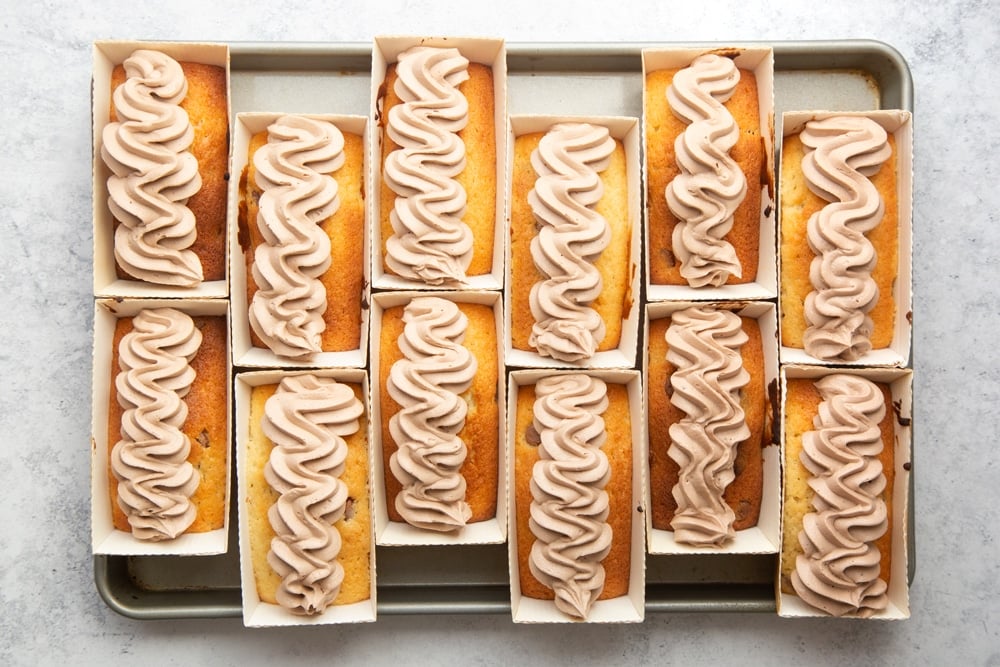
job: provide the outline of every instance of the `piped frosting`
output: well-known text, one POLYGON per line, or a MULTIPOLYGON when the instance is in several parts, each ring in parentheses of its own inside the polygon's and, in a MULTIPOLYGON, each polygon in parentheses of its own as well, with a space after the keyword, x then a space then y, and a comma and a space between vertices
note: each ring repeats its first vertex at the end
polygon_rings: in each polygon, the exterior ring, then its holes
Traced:
POLYGON ((609 498, 605 488, 610 478, 610 463, 601 448, 607 437, 603 415, 608 406, 607 387, 602 380, 583 374, 565 374, 542 378, 536 383, 533 426, 539 437, 539 458, 532 471, 529 527, 535 538, 530 551, 528 565, 533 576, 554 591, 556 608, 575 618, 585 618, 604 588, 605 572, 602 562, 611 549, 612 530, 608 522, 609 498))
POLYGON ((608 222, 593 206, 601 199, 604 189, 599 173, 607 168, 616 144, 606 127, 584 123, 563 123, 553 126, 544 136, 530 158, 538 179, 527 197, 539 229, 530 246, 533 262, 545 278, 532 286, 529 302, 534 321, 528 343, 542 355, 568 362, 585 361, 593 356, 606 333, 606 326, 600 315, 591 305, 601 292, 602 278, 594 263, 610 242, 611 232, 608 222))
POLYGON ((472 259, 473 241, 471 228, 463 221, 467 198, 465 188, 455 179, 465 168, 466 147, 458 133, 468 124, 468 102, 457 86, 468 78, 468 61, 457 49, 416 46, 399 54, 394 90, 402 101, 389 110, 386 129, 389 136, 399 147, 387 156, 383 169, 384 182, 397 196, 389 218, 394 233, 386 240, 385 265, 403 278, 431 285, 460 285, 466 283, 466 273, 472 259))
POLYGON ((392 365, 387 382, 388 394, 402 407, 389 421, 390 434, 399 449, 390 457, 390 470, 403 487, 395 498, 395 507, 407 523, 419 528, 441 532, 452 532, 461 529, 471 517, 471 509, 465 499, 466 485, 461 469, 467 455, 467 447, 458 434, 464 427, 468 406, 462 395, 470 388, 477 369, 477 359, 462 345, 468 324, 467 318, 453 301, 438 297, 427 296, 413 298, 403 312, 404 331, 397 342, 403 356, 392 365))
POLYGON ((807 150, 801 166, 809 189, 830 203, 811 216, 807 223, 807 240, 815 256, 810 266, 810 280, 814 289, 806 298, 804 311, 808 326, 804 334, 804 348, 808 354, 824 361, 855 361, 870 350, 873 321, 868 314, 879 299, 879 291, 872 275, 877 259, 874 247, 865 235, 882 221, 885 202, 870 179, 892 155, 886 132, 877 122, 862 116, 837 116, 808 122, 799 137, 807 150))
POLYGON ((844 374, 833 374, 814 383, 822 398, 812 431, 803 434, 800 460, 810 474, 809 485, 814 492, 811 512, 805 515, 799 538, 803 551, 797 558, 791 580, 796 594, 808 604, 835 616, 854 615, 867 617, 887 608, 887 583, 879 578, 881 555, 874 543, 889 529, 887 507, 881 496, 888 484, 878 457, 883 446, 879 424, 885 415, 884 395, 877 386, 865 378, 844 374))
POLYGON ((721 546, 733 538, 735 514, 723 498, 725 490, 735 477, 734 466, 738 444, 751 436, 740 401, 740 392, 751 379, 742 362, 741 349, 749 338, 742 328, 741 318, 733 312, 706 306, 697 306, 675 312, 666 333, 668 347, 667 361, 675 367, 670 379, 672 404, 683 412, 684 416, 669 428, 671 443, 667 454, 680 466, 679 479, 672 491, 678 508, 671 523, 677 543, 703 547, 721 546))
POLYGON ((739 71, 732 59, 714 54, 704 54, 695 58, 689 66, 676 73, 665 95, 673 114, 689 125, 675 140, 675 156, 680 173, 668 184, 665 194, 669 210, 679 219, 672 236, 673 253, 680 263, 680 273, 692 287, 721 286, 732 276, 741 277, 742 268, 734 248, 725 238, 733 226, 733 216, 746 194, 746 177, 729 152, 738 142, 740 130, 732 115, 724 105, 734 93, 740 79, 739 71))
POLYGON ((258 288, 249 307, 249 322, 254 331, 276 355, 292 358, 303 358, 321 351, 321 335, 326 326, 323 315, 327 307, 326 292, 320 278, 331 266, 331 250, 329 236, 318 224, 338 211, 339 203, 337 182, 330 174, 340 168, 345 161, 343 135, 333 123, 290 114, 280 118, 268 127, 268 142, 254 153, 255 179, 262 191, 256 223, 265 241, 255 248, 252 276, 258 288))
POLYGON ((200 260, 190 248, 196 237, 195 217, 186 204, 189 198, 200 190, 202 184, 197 160, 189 149, 194 139, 194 131, 185 110, 180 105, 187 94, 188 84, 181 65, 165 53, 140 48, 123 62, 127 80, 113 92, 113 103, 117 120, 105 126, 102 133, 101 158, 113 173, 107 180, 109 209, 118 222, 114 234, 114 254, 119 265, 133 278, 157 284, 188 287, 198 285, 204 279, 200 260))
POLYGON ((189 528, 197 514, 191 498, 198 486, 200 476, 188 460, 191 444, 182 430, 188 411, 184 399, 197 375, 190 364, 201 344, 202 336, 189 315, 173 308, 143 309, 132 318, 133 330, 123 337, 119 345, 119 372, 115 380, 119 404, 125 409, 122 416, 121 437, 111 451, 111 469, 117 481, 117 503, 127 517, 134 537, 143 540, 157 541, 173 539, 189 528))
POLYGON ((363 407, 351 388, 330 378, 307 374, 285 377, 265 404, 262 429, 274 445, 264 471, 266 482, 281 495, 268 511, 269 522, 275 533, 267 558, 269 565, 282 579, 275 594, 278 604, 295 614, 314 615, 322 612, 336 599, 344 578, 344 569, 338 561, 342 540, 335 524, 344 517, 350 490, 342 480, 348 448, 344 438, 357 432, 363 407))

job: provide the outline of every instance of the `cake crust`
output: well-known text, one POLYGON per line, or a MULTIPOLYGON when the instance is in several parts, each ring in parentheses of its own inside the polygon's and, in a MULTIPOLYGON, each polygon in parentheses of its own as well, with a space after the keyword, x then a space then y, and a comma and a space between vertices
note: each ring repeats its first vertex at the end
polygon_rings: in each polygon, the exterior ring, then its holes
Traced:
MULTIPOLYGON (((733 530, 743 530, 757 525, 763 493, 763 447, 769 444, 768 407, 764 369, 763 342, 758 321, 749 317, 741 317, 742 329, 749 339, 741 348, 743 367, 750 375, 750 380, 740 393, 740 401, 751 436, 738 444, 734 467, 735 479, 725 490, 723 498, 735 514, 733 530)), ((671 491, 679 479, 680 467, 667 453, 671 443, 669 427, 684 417, 684 412, 670 402, 670 378, 676 368, 666 360, 668 347, 665 336, 671 321, 670 316, 651 321, 649 326, 647 391, 649 407, 649 449, 652 528, 672 532, 671 524, 678 505, 671 491)))
MULTIPOLYGON (((607 383, 609 406, 603 417, 608 436, 602 448, 608 459, 611 471, 609 482, 605 488, 609 502, 608 522, 612 530, 612 542, 610 552, 602 562, 606 577, 603 591, 597 599, 602 600, 623 596, 629 592, 632 539, 631 534, 633 504, 632 491, 632 458, 631 415, 626 385, 607 383)), ((514 428, 514 462, 513 497, 517 536, 517 550, 520 589, 525 597, 544 600, 554 600, 554 591, 541 583, 530 571, 529 556, 534 537, 529 526, 530 507, 532 500, 530 485, 534 464, 539 460, 537 439, 532 423, 536 391, 533 383, 518 387, 514 428)))
MULTIPOLYGON (((823 399, 811 379, 789 378, 786 383, 786 393, 784 401, 784 488, 780 585, 783 593, 794 595, 790 577, 796 566, 796 559, 803 551, 798 537, 802 529, 804 516, 812 511, 813 492, 808 483, 809 474, 801 460, 803 434, 814 429, 813 420, 823 399)), ((893 502, 893 487, 895 479, 894 458, 894 414, 890 389, 883 383, 875 383, 883 394, 886 408, 885 415, 879 425, 883 447, 879 458, 887 484, 881 496, 886 506, 888 525, 884 535, 874 542, 881 556, 879 577, 889 585, 892 566, 893 502)))
MULTIPOLYGON (((498 354, 495 315, 491 305, 457 302, 458 307, 469 321, 463 344, 477 360, 477 370, 470 388, 462 394, 468 406, 464 427, 457 435, 466 444, 467 454, 460 472, 466 480, 466 500, 472 512, 468 524, 495 518, 497 509, 499 455, 498 354)), ((396 507, 396 498, 403 486, 390 471, 390 460, 398 448, 389 431, 390 419, 402 408, 388 392, 388 379, 393 363, 402 357, 397 342, 404 329, 403 315, 405 304, 384 309, 382 314, 379 347, 379 397, 381 409, 380 425, 387 508, 390 522, 404 522, 396 507)))
MULTIPOLYGON (((467 197, 466 208, 461 220, 471 228, 473 239, 472 259, 465 275, 471 277, 489 274, 493 269, 493 264, 497 195, 497 146, 495 122, 494 82, 492 68, 483 64, 470 62, 468 66, 469 78, 457 87, 468 102, 468 123, 458 134, 466 146, 466 165, 456 180, 464 188, 467 197)), ((382 147, 379 165, 384 165, 388 154, 401 147, 386 132, 390 109, 402 101, 393 88, 398 77, 395 63, 388 65, 384 81, 378 92, 378 119, 382 142, 382 147)), ((379 224, 381 243, 379 261, 387 274, 395 274, 385 263, 386 242, 393 234, 389 216, 393 209, 396 196, 383 177, 380 181, 380 215, 379 224)))
MULTIPOLYGON (((658 285, 687 285, 672 247, 673 232, 679 220, 668 208, 665 196, 666 187, 680 172, 676 162, 675 139, 688 126, 670 110, 665 94, 680 67, 647 72, 644 85, 647 177, 647 229, 650 283, 658 285)), ((734 214, 732 230, 724 237, 734 248, 742 269, 740 278, 730 274, 725 284, 753 283, 756 279, 758 268, 762 187, 769 184, 764 139, 761 126, 756 75, 751 70, 739 69, 740 79, 733 95, 724 105, 739 126, 739 138, 729 155, 738 164, 746 179, 746 195, 734 214)))
MULTIPOLYGON (((602 198, 593 208, 608 222, 611 229, 611 241, 594 264, 602 278, 601 294, 590 304, 600 315, 607 329, 604 338, 597 347, 597 352, 616 349, 621 341, 623 321, 630 307, 630 275, 629 271, 631 232, 628 216, 627 160, 621 140, 615 140, 616 145, 607 168, 599 173, 604 188, 602 198)), ((514 139, 514 160, 510 209, 511 222, 510 291, 511 335, 513 349, 532 351, 529 339, 534 321, 530 306, 531 287, 536 283, 545 280, 544 274, 535 266, 531 252, 531 242, 539 230, 527 198, 537 178, 530 159, 545 133, 539 132, 520 135, 514 139)))
MULTIPOLYGON (((365 226, 364 142, 360 135, 341 131, 344 139, 344 164, 331 175, 337 183, 339 204, 338 210, 318 224, 330 239, 331 265, 319 278, 326 292, 327 307, 323 314, 325 328, 321 334, 321 348, 323 352, 339 352, 357 349, 361 345, 362 311, 367 305, 364 298, 364 242, 365 226)), ((256 181, 253 157, 257 150, 267 142, 267 130, 254 134, 250 141, 248 160, 240 181, 239 239, 246 269, 247 304, 251 304, 258 289, 251 272, 256 248, 265 241, 257 226, 258 202, 262 192, 256 181)), ((249 327, 252 347, 267 348, 253 329, 249 327)))
MULTIPOLYGON (((344 569, 344 579, 333 605, 344 605, 369 599, 371 587, 370 551, 371 547, 371 522, 368 475, 367 409, 359 419, 359 427, 356 432, 344 438, 348 448, 345 470, 341 478, 348 488, 348 510, 343 518, 334 525, 343 540, 337 559, 344 569)), ((278 384, 264 384, 251 389, 249 436, 247 446, 246 483, 247 493, 244 499, 248 520, 251 559, 258 595, 263 603, 277 604, 276 593, 282 578, 268 564, 267 555, 275 534, 268 517, 268 511, 280 496, 266 481, 264 471, 274 445, 263 432, 262 421, 265 403, 277 390, 278 384)), ((355 383, 344 383, 351 387, 359 401, 366 405, 361 386, 355 383)))
MULTIPOLYGON (((807 325, 804 301, 813 288, 810 278, 810 267, 814 256, 807 239, 807 222, 812 215, 827 205, 827 201, 810 190, 802 170, 805 147, 797 133, 784 138, 782 148, 780 188, 780 234, 781 276, 780 284, 781 342, 783 346, 802 349, 807 325)), ((877 261, 871 273, 879 291, 879 298, 869 314, 874 324, 870 338, 873 349, 888 348, 894 336, 895 303, 893 286, 897 276, 899 247, 898 230, 898 204, 896 166, 897 157, 895 137, 890 133, 887 138, 893 154, 870 179, 883 198, 884 213, 881 223, 866 235, 875 250, 877 261)))
MULTIPOLYGON (((227 186, 229 175, 229 109, 226 71, 224 67, 199 63, 179 61, 188 83, 188 93, 179 106, 186 111, 194 132, 194 140, 189 149, 197 160, 202 183, 200 190, 188 199, 187 206, 195 216, 197 237, 190 249, 200 258, 204 281, 224 280, 226 276, 227 186)), ((111 74, 111 93, 126 80, 124 65, 116 65, 111 74)), ((116 262, 116 275, 122 279, 135 279, 123 270, 116 262)), ((110 123, 118 120, 113 102, 109 95, 110 123)))
MULTIPOLYGON (((227 436, 229 373, 228 369, 227 322, 225 316, 193 316, 193 321, 202 334, 201 346, 190 364, 196 375, 188 393, 183 399, 188 411, 182 430, 191 443, 188 460, 198 472, 201 481, 190 500, 197 510, 196 518, 186 532, 199 533, 223 528, 225 523, 229 440, 227 436)), ((108 423, 108 475, 113 524, 116 529, 127 532, 131 530, 127 517, 117 503, 118 483, 111 469, 111 452, 120 438, 122 416, 125 411, 120 404, 114 379, 119 371, 119 345, 123 337, 133 330, 131 317, 117 319, 113 338, 108 423)))

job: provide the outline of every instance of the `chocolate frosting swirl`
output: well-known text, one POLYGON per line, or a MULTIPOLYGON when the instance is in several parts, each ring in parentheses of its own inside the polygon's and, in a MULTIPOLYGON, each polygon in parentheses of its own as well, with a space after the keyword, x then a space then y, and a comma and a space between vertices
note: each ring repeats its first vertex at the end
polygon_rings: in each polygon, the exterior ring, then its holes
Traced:
POLYGON ((455 178, 465 169, 465 144, 458 134, 468 123, 468 101, 456 87, 468 78, 468 61, 457 49, 416 46, 398 56, 395 90, 403 102, 389 110, 387 133, 401 147, 387 155, 383 176, 387 185, 397 196, 390 217, 393 234, 386 242, 385 264, 400 276, 430 285, 463 284, 472 258, 473 242, 471 228, 462 221, 467 201, 465 189, 455 178))
POLYGON ((672 441, 667 453, 680 467, 679 480, 672 491, 679 508, 671 522, 676 542, 700 547, 720 546, 733 538, 735 514, 723 498, 724 489, 735 479, 734 468, 738 444, 750 437, 740 399, 740 390, 748 384, 750 377, 742 365, 741 349, 748 339, 737 314, 707 306, 697 306, 675 312, 666 333, 668 346, 667 361, 676 368, 671 377, 671 403, 685 414, 668 429, 672 441))
POLYGON ((344 471, 348 448, 344 438, 357 432, 363 407, 351 388, 332 379, 309 374, 285 377, 274 394, 266 401, 262 425, 265 434, 274 444, 264 471, 266 482, 281 495, 268 511, 269 521, 275 533, 267 558, 269 565, 282 578, 275 595, 279 605, 298 615, 313 615, 323 612, 337 597, 344 578, 343 566, 337 561, 342 542, 336 523, 344 517, 350 489, 340 478, 344 471))
POLYGON ((813 511, 805 516, 799 538, 803 553, 797 557, 791 580, 797 595, 808 604, 836 616, 853 615, 867 617, 887 608, 887 585, 879 576, 881 555, 874 543, 888 528, 887 508, 881 497, 887 483, 878 456, 883 446, 879 424, 885 415, 884 395, 876 385, 865 378, 844 374, 833 374, 814 383, 823 398, 814 422, 815 430, 804 433, 801 461, 810 474, 809 486, 814 490, 813 511))
POLYGON ((722 286, 731 275, 740 277, 742 269, 734 248, 725 238, 733 226, 733 214, 745 197, 747 184, 744 174, 729 153, 739 140, 739 127, 724 104, 732 95, 740 79, 740 71, 731 59, 713 54, 703 54, 675 75, 666 93, 668 103, 674 115, 690 125, 675 139, 675 154, 680 173, 669 183, 665 194, 669 209, 679 219, 672 236, 673 252, 681 263, 680 273, 692 287, 722 286))
POLYGON ((398 448, 390 458, 390 470, 404 487, 396 496, 395 507, 406 522, 419 528, 450 533, 462 528, 471 516, 471 509, 465 500, 466 482, 460 471, 467 454, 466 445, 458 435, 464 426, 468 405, 461 395, 469 389, 477 369, 477 360, 463 345, 468 320, 455 303, 444 298, 427 296, 414 298, 403 311, 404 330, 398 341, 403 356, 392 365, 387 382, 387 391, 402 408, 390 419, 389 431, 398 448))
POLYGON ((118 505, 127 516, 134 537, 143 540, 159 541, 173 539, 189 528, 196 516, 196 507, 189 501, 199 484, 199 474, 187 460, 191 443, 182 430, 188 411, 184 400, 196 375, 190 363, 200 347, 202 336, 189 315, 171 308, 141 310, 132 320, 133 330, 124 336, 119 345, 119 372, 116 378, 118 401, 125 410, 122 416, 121 437, 111 451, 111 469, 118 482, 118 505))
POLYGON ((107 181, 110 211, 120 223, 114 233, 114 252, 119 265, 133 278, 163 285, 195 286, 203 280, 200 259, 190 248, 196 237, 195 217, 186 205, 189 198, 200 190, 202 184, 196 157, 188 150, 194 138, 194 131, 185 110, 179 106, 187 94, 188 85, 180 64, 165 54, 150 50, 136 50, 123 62, 127 78, 113 93, 113 102, 118 121, 110 123, 103 129, 102 158, 112 172, 107 181))
POLYGON ((344 164, 344 139, 339 129, 330 122, 289 115, 280 118, 268 127, 268 142, 253 154, 257 185, 262 189, 257 224, 265 240, 255 250, 252 276, 258 288, 249 307, 249 321, 254 331, 276 355, 294 358, 306 357, 321 350, 321 334, 325 328, 323 314, 327 308, 326 291, 319 279, 331 265, 330 239, 319 224, 339 209, 338 184, 331 174, 344 164))
POLYGON ((886 132, 877 122, 861 116, 836 116, 825 119, 810 121, 800 135, 807 152, 801 164, 809 189, 830 203, 811 216, 807 224, 807 241, 816 255, 809 268, 813 290, 805 300, 805 315, 809 325, 804 334, 804 346, 807 353, 819 359, 854 361, 871 349, 872 320, 868 314, 879 298, 879 290, 871 275, 877 259, 874 247, 865 235, 881 222, 884 212, 884 203, 878 191, 869 179, 891 155, 886 132))
POLYGON ((569 362, 583 361, 592 357, 606 333, 604 320, 590 305, 601 293, 602 278, 594 263, 610 242, 611 231, 606 219, 592 208, 603 196, 604 187, 598 173, 607 168, 615 143, 606 127, 583 123, 556 124, 545 134, 530 159, 538 177, 527 198, 540 229, 530 244, 534 264, 546 278, 532 286, 528 302, 535 321, 528 342, 542 355, 569 362))
POLYGON ((542 378, 536 384, 533 425, 540 437, 539 459, 534 465, 530 487, 532 495, 529 524, 535 538, 529 554, 529 568, 534 577, 554 591, 556 608, 573 617, 584 618, 604 589, 605 571, 602 562, 611 549, 612 529, 608 523, 609 499, 605 488, 610 478, 610 464, 601 448, 607 436, 602 415, 608 407, 607 388, 602 380, 582 374, 565 374, 542 378))

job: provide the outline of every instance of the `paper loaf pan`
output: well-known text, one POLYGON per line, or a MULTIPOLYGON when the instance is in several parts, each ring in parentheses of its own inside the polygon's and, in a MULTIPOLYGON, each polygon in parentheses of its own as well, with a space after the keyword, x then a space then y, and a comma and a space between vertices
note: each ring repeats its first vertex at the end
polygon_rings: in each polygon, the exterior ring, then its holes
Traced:
MULTIPOLYGON (((97 41, 93 49, 92 100, 93 165, 92 172, 94 251, 93 291, 96 297, 169 298, 218 298, 228 296, 228 267, 225 213, 218 221, 217 238, 219 246, 210 248, 222 258, 223 276, 191 287, 181 287, 158 285, 138 280, 117 277, 114 250, 114 234, 115 222, 108 205, 108 178, 112 174, 102 158, 103 132, 110 119, 112 93, 111 86, 113 70, 125 61, 134 50, 141 49, 160 51, 180 62, 191 62, 225 68, 225 141, 229 141, 230 97, 230 54, 228 45, 213 43, 150 42, 128 41, 97 41)), ((218 196, 225 200, 225 183, 214 183, 212 187, 218 188, 218 196)), ((224 154, 228 165, 229 146, 212 147, 224 154)), ((202 189, 207 188, 203 180, 202 189)))
MULTIPOLYGON (((889 580, 887 608, 870 618, 886 620, 904 619, 909 617, 908 561, 908 511, 911 461, 912 371, 908 369, 862 368, 833 368, 814 366, 783 366, 781 375, 782 415, 781 444, 783 461, 787 459, 786 444, 791 431, 787 405, 790 381, 804 379, 815 381, 822 377, 837 373, 844 373, 861 376, 873 382, 887 384, 891 394, 891 402, 885 406, 892 428, 894 480, 890 499, 891 565, 889 580)), ((785 591, 792 585, 786 579, 785 572, 795 568, 794 563, 784 563, 784 555, 791 544, 799 544, 799 535, 795 534, 789 521, 789 496, 787 486, 783 493, 782 549, 776 581, 778 615, 785 617, 827 616, 827 614, 803 602, 796 594, 785 591)), ((806 512, 812 511, 814 507, 805 507, 806 512)), ((786 477, 790 474, 786 463, 786 477)))
MULTIPOLYGON (((352 343, 333 350, 328 343, 322 351, 299 358, 280 356, 268 348, 257 345, 251 333, 248 311, 250 296, 249 288, 254 286, 253 263, 255 250, 248 247, 250 242, 249 226, 257 230, 258 220, 247 220, 246 207, 241 204, 246 184, 250 142, 255 133, 266 132, 270 125, 286 114, 243 112, 236 117, 232 166, 233 175, 229 184, 229 210, 233 357, 235 366, 252 368, 302 368, 363 367, 367 360, 370 291, 367 259, 370 223, 369 213, 370 185, 367 180, 369 155, 367 117, 354 115, 294 114, 333 124, 345 135, 345 146, 356 145, 357 139, 361 139, 361 151, 359 156, 349 149, 351 160, 362 158, 359 184, 335 171, 332 176, 338 184, 339 209, 330 220, 323 223, 320 228, 331 236, 331 265, 320 279, 328 292, 324 314, 324 332, 337 328, 346 318, 337 307, 338 303, 347 307, 349 299, 360 306, 359 319, 349 323, 358 326, 358 335, 352 343), (361 201, 354 204, 363 207, 364 218, 360 228, 354 227, 346 201, 355 195, 358 186, 361 201), (348 235, 341 232, 349 223, 361 236, 348 235), (338 232, 330 233, 328 225, 338 232)), ((281 307, 290 307, 286 301, 281 307)))
MULTIPOLYGON (((905 366, 909 359, 912 322, 912 254, 911 250, 912 228, 913 167, 912 158, 913 144, 911 114, 900 109, 863 112, 796 111, 782 114, 783 138, 800 133, 808 121, 836 116, 863 116, 874 120, 895 138, 896 167, 897 227, 895 231, 895 249, 890 240, 886 246, 895 252, 895 257, 876 258, 875 271, 891 266, 893 270, 891 294, 879 294, 880 302, 892 297, 894 303, 894 316, 892 322, 892 337, 888 346, 871 350, 852 363, 843 361, 827 362, 813 357, 802 349, 789 346, 786 341, 787 321, 793 309, 792 296, 785 285, 788 266, 796 254, 809 250, 804 243, 792 245, 787 239, 800 235, 802 230, 794 230, 782 214, 784 195, 779 192, 780 266, 783 287, 779 307, 782 313, 782 345, 780 350, 781 362, 789 364, 844 364, 870 366, 905 366)), ((802 306, 796 301, 794 310, 799 311, 802 306)), ((779 169, 786 169, 783 156, 779 169)))
MULTIPOLYGON (((775 306, 769 302, 657 302, 648 304, 644 339, 647 343, 643 361, 646 411, 649 419, 650 461, 665 455, 671 444, 664 414, 653 414, 650 402, 654 392, 665 392, 670 381, 669 375, 664 382, 654 381, 651 372, 650 352, 666 348, 663 339, 654 342, 650 338, 650 328, 655 321, 671 318, 677 311, 692 307, 706 307, 729 310, 740 316, 755 319, 759 327, 762 352, 762 375, 759 379, 762 398, 761 432, 752 434, 745 446, 760 446, 762 459, 760 511, 756 525, 736 531, 734 539, 718 547, 697 547, 676 542, 673 531, 653 528, 653 494, 673 494, 673 489, 653 486, 658 475, 649 474, 649 510, 646 514, 649 548, 650 554, 764 554, 777 552, 780 541, 780 491, 781 469, 777 442, 772 442, 773 422, 776 417, 776 395, 771 390, 777 386, 778 368, 775 306)), ((699 378, 693 376, 690 383, 694 384, 699 378)))
MULTIPOLYGON (((506 399, 501 341, 501 305, 498 291, 464 291, 438 292, 409 291, 376 293, 373 298, 370 374, 372 381, 372 410, 376 447, 374 463, 375 522, 377 543, 381 546, 491 544, 502 543, 506 536, 506 485, 504 455, 506 425, 503 418, 506 399), (488 453, 496 457, 496 510, 494 515, 470 522, 455 532, 442 532, 415 527, 405 522, 391 519, 388 504, 395 501, 389 498, 392 488, 401 488, 391 469, 391 452, 399 451, 391 436, 389 406, 382 403, 383 390, 388 391, 387 386, 392 366, 386 364, 382 350, 394 355, 401 335, 395 337, 387 332, 384 315, 388 309, 403 309, 415 299, 428 297, 446 299, 461 304, 485 306, 491 309, 496 341, 496 386, 492 405, 487 406, 477 403, 475 408, 484 416, 478 423, 485 425, 488 421, 483 407, 496 410, 496 452, 488 453)), ((425 388, 436 380, 422 373, 413 381, 425 388)), ((466 444, 466 461, 471 460, 478 443, 469 440, 466 444)), ((460 395, 470 405, 476 400, 474 387, 460 395)), ((476 487, 477 480, 465 478, 467 498, 476 487)), ((485 369, 486 359, 476 358, 478 373, 485 369)), ((461 344, 466 347, 472 342, 466 334, 461 344)), ((406 355, 400 354, 397 359, 404 360, 406 355)), ((438 378, 447 378, 443 372, 438 378)))
MULTIPOLYGON (((506 207, 504 195, 506 191, 504 163, 507 134, 507 70, 505 45, 503 39, 462 37, 377 36, 374 41, 371 76, 372 152, 372 250, 371 254, 373 287, 377 289, 408 290, 451 290, 455 289, 498 290, 502 288, 504 273, 503 256, 506 207), (493 86, 492 92, 496 187, 493 205, 484 204, 488 210, 492 208, 493 232, 491 269, 485 273, 470 272, 464 285, 447 284, 433 285, 399 276, 389 271, 384 260, 385 244, 392 231, 389 221, 390 210, 383 210, 382 196, 393 194, 383 182, 384 155, 386 139, 382 135, 389 121, 383 108, 386 91, 385 80, 389 66, 397 62, 400 53, 417 46, 455 48, 471 63, 485 65, 490 69, 493 86)), ((469 168, 468 160, 479 149, 474 142, 463 142, 467 160, 465 169, 469 168)), ((469 117, 485 108, 485 102, 470 101, 469 117)), ((485 196, 481 191, 470 188, 465 194, 469 201, 485 196)))
MULTIPOLYGON (((530 533, 529 515, 532 511, 531 481, 534 468, 525 466, 530 457, 525 449, 534 447, 532 438, 534 406, 528 393, 541 378, 584 373, 612 385, 623 386, 628 404, 625 408, 631 440, 631 461, 624 464, 628 479, 608 479, 609 509, 629 525, 630 537, 627 546, 621 543, 624 538, 612 534, 612 550, 605 559, 609 566, 621 565, 623 553, 628 553, 627 589, 622 595, 594 602, 586 621, 598 623, 620 623, 642 622, 645 612, 645 577, 644 462, 646 458, 645 422, 641 394, 641 379, 638 371, 604 369, 581 371, 561 369, 531 369, 514 371, 509 374, 508 405, 508 476, 510 480, 509 503, 508 558, 510 576, 512 617, 515 623, 566 623, 576 620, 557 608, 553 600, 529 597, 523 593, 522 581, 533 587, 541 586, 539 595, 549 590, 529 572, 522 572, 535 539, 530 533)), ((608 449, 621 440, 609 437, 603 448, 608 449)), ((609 405, 618 414, 618 407, 609 405)), ((612 466, 612 476, 618 467, 612 466)), ((563 518, 572 524, 573 519, 563 518)))
MULTIPOLYGON (((224 553, 227 548, 229 511, 230 447, 231 438, 229 382, 231 367, 229 361, 227 303, 223 300, 120 299, 100 299, 95 302, 94 331, 92 419, 92 545, 94 553, 130 555, 204 555, 224 553), (187 532, 174 539, 156 542, 137 539, 129 532, 116 529, 113 523, 110 489, 112 476, 109 460, 112 448, 121 436, 109 422, 109 409, 119 368, 112 368, 114 334, 118 320, 133 317, 142 309, 171 308, 179 310, 195 318, 204 317, 220 318, 224 321, 219 338, 208 341, 203 337, 200 353, 213 344, 212 353, 222 356, 211 358, 214 365, 201 371, 207 379, 209 369, 225 375, 224 379, 215 377, 213 385, 198 383, 183 399, 189 407, 184 411, 189 420, 196 415, 199 420, 211 409, 210 403, 220 403, 225 407, 224 437, 221 442, 212 442, 208 430, 189 436, 190 452, 188 459, 197 469, 202 456, 211 447, 223 447, 224 472, 221 479, 210 480, 202 474, 199 485, 212 484, 205 498, 209 506, 217 501, 216 493, 223 493, 222 527, 204 532, 187 532), (223 395, 212 397, 205 393, 212 386, 218 386, 223 395), (206 387, 197 389, 199 405, 192 404, 196 386, 206 387)), ((201 368, 196 354, 191 366, 201 368)))
MULTIPOLYGON (((238 373, 235 381, 237 464, 239 499, 239 546, 243 620, 246 627, 343 624, 375 621, 377 603, 375 547, 372 514, 371 456, 373 451, 367 376, 361 369, 328 369, 309 371, 287 369, 238 373), (367 530, 354 530, 346 518, 336 524, 341 537, 341 557, 350 549, 351 555, 366 550, 369 584, 368 598, 349 603, 334 603, 319 614, 308 616, 294 614, 279 605, 261 601, 253 562, 253 545, 260 547, 262 543, 251 536, 250 497, 256 485, 268 483, 263 477, 263 466, 269 458, 264 460, 259 450, 251 454, 250 434, 260 426, 251 424, 251 415, 256 416, 251 400, 255 388, 277 385, 284 378, 308 373, 320 377, 333 379, 354 389, 365 410, 359 424, 365 445, 363 449, 350 445, 345 465, 345 480, 357 479, 357 470, 346 470, 354 466, 361 470, 367 501, 363 506, 368 519, 367 530)), ((358 490, 349 488, 350 498, 355 504, 355 516, 359 515, 358 490)), ((259 573, 263 577, 273 577, 273 571, 259 573)), ((346 441, 355 434, 342 434, 346 441)), ((341 591, 348 586, 345 578, 341 591)), ((260 523, 269 523, 271 519, 267 518, 260 523)), ((345 566, 345 577, 350 575, 345 566)))

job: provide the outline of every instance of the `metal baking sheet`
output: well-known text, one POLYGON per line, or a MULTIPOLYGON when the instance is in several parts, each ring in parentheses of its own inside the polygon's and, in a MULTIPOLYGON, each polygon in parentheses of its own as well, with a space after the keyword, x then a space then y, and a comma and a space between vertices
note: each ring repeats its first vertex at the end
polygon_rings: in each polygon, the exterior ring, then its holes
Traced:
MULTIPOLYGON (((236 43, 231 45, 232 111, 368 113, 371 58, 371 44, 274 43, 236 43)), ((667 43, 566 44, 548 43, 508 43, 509 113, 550 113, 642 116, 641 49, 667 43)), ((890 108, 913 110, 913 85, 907 63, 893 47, 873 40, 775 42, 775 116, 792 109, 860 110, 890 108)), ((510 613, 505 544, 473 546, 378 548, 378 614, 510 613)), ((234 617, 242 614, 236 534, 226 555, 193 558, 94 556, 94 576, 99 593, 112 610, 135 619, 234 617)), ((647 556, 646 612, 775 612, 776 555, 647 556)), ((912 474, 908 524, 908 571, 911 582, 915 568, 912 474)))

